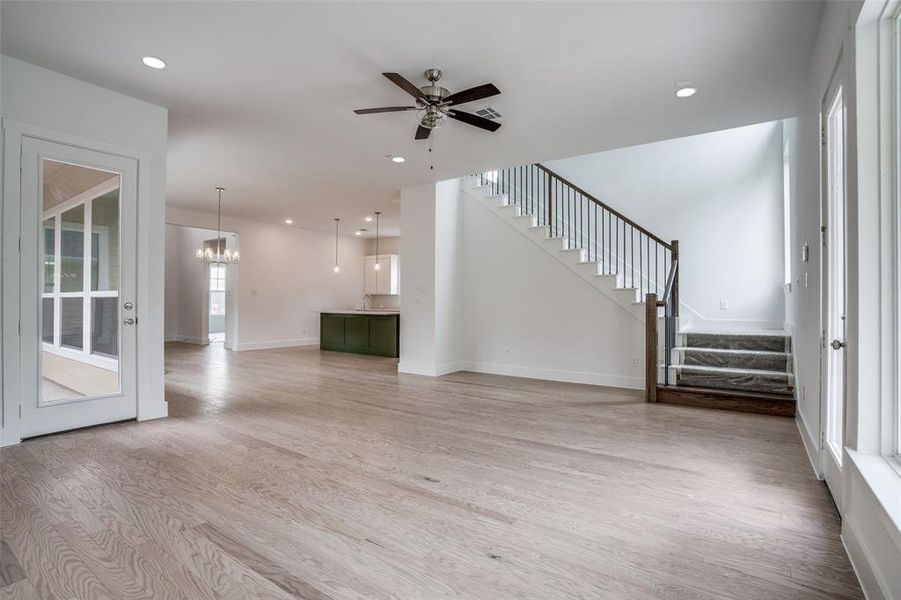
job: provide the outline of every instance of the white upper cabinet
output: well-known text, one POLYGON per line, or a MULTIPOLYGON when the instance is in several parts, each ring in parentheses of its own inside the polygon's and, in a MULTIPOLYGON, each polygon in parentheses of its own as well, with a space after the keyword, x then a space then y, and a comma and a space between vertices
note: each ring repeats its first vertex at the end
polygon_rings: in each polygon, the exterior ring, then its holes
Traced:
POLYGON ((398 254, 382 254, 378 258, 374 255, 364 257, 364 293, 374 295, 397 295, 399 291, 399 265, 398 254), (377 261, 381 269, 376 270, 377 261))

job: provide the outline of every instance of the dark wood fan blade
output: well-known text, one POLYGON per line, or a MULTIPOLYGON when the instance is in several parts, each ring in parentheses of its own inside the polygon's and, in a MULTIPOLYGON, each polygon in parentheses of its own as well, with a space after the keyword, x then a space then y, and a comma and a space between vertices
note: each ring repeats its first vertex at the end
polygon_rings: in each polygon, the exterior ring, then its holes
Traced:
POLYGON ((398 73, 382 73, 383 75, 409 94, 416 98, 424 99, 424 95, 422 94, 421 90, 398 73))
POLYGON ((414 138, 416 140, 428 139, 432 129, 424 127, 420 125, 417 129, 414 138))
POLYGON ((491 120, 469 113, 452 109, 449 113, 450 118, 462 121, 462 122, 490 131, 495 131, 501 127, 501 124, 491 120))
POLYGON ((395 112, 412 110, 416 110, 420 107, 412 106, 395 106, 393 107, 370 108, 366 109, 356 109, 353 111, 357 114, 371 114, 380 113, 395 112))
POLYGON ((497 87, 490 83, 488 83, 455 93, 443 99, 443 101, 457 105, 497 95, 501 93, 497 87))

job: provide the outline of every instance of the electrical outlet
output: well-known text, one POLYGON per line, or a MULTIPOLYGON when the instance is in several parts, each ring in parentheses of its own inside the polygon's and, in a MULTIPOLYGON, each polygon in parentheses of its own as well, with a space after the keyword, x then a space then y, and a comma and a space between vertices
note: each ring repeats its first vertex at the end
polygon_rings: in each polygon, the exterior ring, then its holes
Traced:
POLYGON ((508 355, 510 350, 511 349, 507 346, 505 346, 504 345, 503 350, 504 355, 508 355))
POLYGON ((720 310, 728 310, 728 300, 726 299, 721 299, 719 303, 719 306, 720 310))
POLYGON ((637 367, 638 365, 638 358, 633 356, 631 359, 631 366, 633 367, 637 367))

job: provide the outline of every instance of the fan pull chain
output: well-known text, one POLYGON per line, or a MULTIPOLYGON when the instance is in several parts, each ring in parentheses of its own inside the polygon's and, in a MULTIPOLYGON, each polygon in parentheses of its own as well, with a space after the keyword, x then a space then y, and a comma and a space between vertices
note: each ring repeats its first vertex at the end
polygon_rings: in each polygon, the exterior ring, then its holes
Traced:
POLYGON ((430 170, 434 171, 433 151, 432 146, 434 137, 437 132, 433 128, 432 135, 429 136, 429 149, 428 151, 430 155, 430 170))

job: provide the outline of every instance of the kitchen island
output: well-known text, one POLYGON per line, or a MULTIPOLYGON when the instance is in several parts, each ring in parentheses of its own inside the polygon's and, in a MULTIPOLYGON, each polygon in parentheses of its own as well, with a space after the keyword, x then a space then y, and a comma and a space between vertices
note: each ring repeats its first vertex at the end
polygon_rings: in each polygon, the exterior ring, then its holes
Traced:
POLYGON ((399 358, 399 311, 381 310, 335 310, 320 312, 320 350, 335 351, 399 358))

